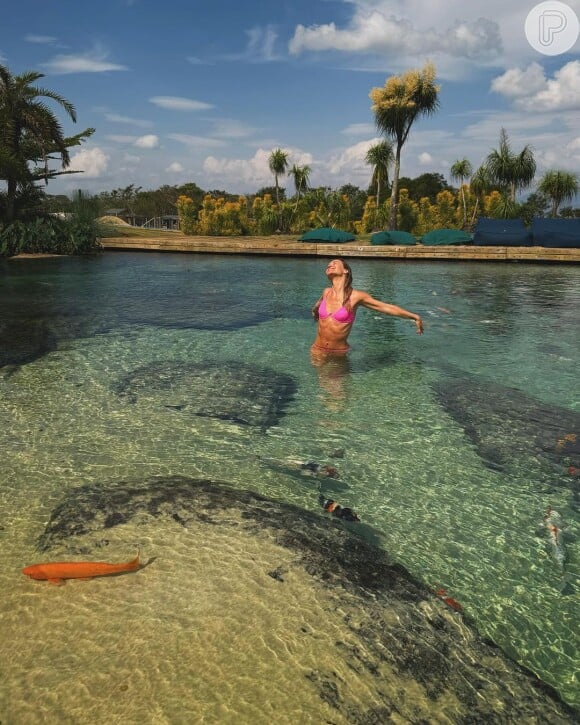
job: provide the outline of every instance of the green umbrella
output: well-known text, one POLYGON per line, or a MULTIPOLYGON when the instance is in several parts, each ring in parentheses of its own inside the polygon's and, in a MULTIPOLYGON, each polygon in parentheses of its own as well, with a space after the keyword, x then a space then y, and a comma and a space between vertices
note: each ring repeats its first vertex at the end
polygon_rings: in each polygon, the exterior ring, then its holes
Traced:
POLYGON ((341 243, 355 240, 355 236, 352 234, 339 229, 324 227, 305 232, 299 239, 299 241, 309 241, 328 242, 341 243))

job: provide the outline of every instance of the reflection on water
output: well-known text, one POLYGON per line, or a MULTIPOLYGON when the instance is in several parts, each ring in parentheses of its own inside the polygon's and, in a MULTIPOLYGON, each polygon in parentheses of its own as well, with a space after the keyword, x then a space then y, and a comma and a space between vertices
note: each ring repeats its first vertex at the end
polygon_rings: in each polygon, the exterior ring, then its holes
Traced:
MULTIPOLYGON (((345 358, 315 359, 308 353, 315 333, 308 313, 324 281, 324 263, 314 260, 168 255, 107 254, 94 260, 21 260, 3 264, 0 305, 0 540, 3 552, 1 616, 11 637, 0 640, 0 661, 11 664, 0 685, 0 708, 14 713, 13 721, 71 720, 81 711, 93 722, 107 722, 107 696, 116 692, 115 716, 132 721, 156 711, 160 720, 180 712, 228 723, 240 717, 286 721, 265 702, 282 707, 282 692, 307 673, 309 686, 294 698, 319 719, 349 720, 329 704, 340 682, 316 671, 316 657, 332 662, 336 641, 347 641, 342 622, 333 618, 328 643, 322 622, 344 604, 313 595, 305 584, 292 602, 292 637, 285 639, 281 618, 290 589, 270 589, 292 569, 292 556, 236 538, 241 514, 232 515, 227 530, 212 525, 212 511, 205 512, 203 533, 188 522, 188 504, 166 510, 167 501, 157 501, 158 520, 145 505, 123 522, 115 515, 106 526, 53 538, 44 556, 126 561, 138 543, 155 563, 135 577, 72 583, 59 588, 27 581, 18 572, 40 556, 36 546, 54 512, 78 490, 124 490, 120 482, 179 476, 230 483, 324 518, 318 499, 319 480, 291 469, 288 460, 335 465, 341 477, 322 481, 324 492, 361 516, 357 531, 382 547, 432 590, 445 589, 482 633, 553 686, 569 702, 578 704, 580 529, 578 510, 578 320, 580 276, 577 268, 554 266, 353 261, 354 285, 423 315, 427 332, 419 338, 411 325, 363 310, 349 339, 353 349, 345 358), (549 506, 560 515, 564 569, 544 517, 549 506), (274 670, 291 652, 300 652, 286 671, 267 689, 274 670), (45 706, 35 712, 29 692, 46 692, 45 706), (270 614, 263 602, 280 594, 280 608, 270 614), (148 694, 142 707, 128 701, 144 689, 148 694), (196 703, 191 688, 192 677, 198 683, 196 703), (303 309, 288 300, 306 300, 303 309), (249 578, 235 577, 241 566, 249 578), (243 691, 248 699, 233 705, 243 691)), ((355 712, 370 684, 361 674, 347 695, 355 712)))

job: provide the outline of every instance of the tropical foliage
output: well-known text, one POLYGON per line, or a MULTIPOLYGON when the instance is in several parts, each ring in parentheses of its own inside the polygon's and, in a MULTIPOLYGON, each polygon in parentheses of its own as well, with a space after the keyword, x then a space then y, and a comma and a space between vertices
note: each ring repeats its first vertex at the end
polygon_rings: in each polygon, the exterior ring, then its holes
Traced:
POLYGON ((396 145, 395 153, 389 224, 389 228, 393 230, 397 228, 398 183, 400 173, 401 155, 402 148, 407 139, 413 124, 419 117, 433 115, 438 107, 438 95, 440 88, 435 84, 436 71, 433 64, 427 63, 422 69, 408 71, 399 76, 393 76, 388 79, 382 88, 373 88, 369 94, 372 101, 372 110, 378 130, 394 140, 396 145))
POLYGON ((96 229, 93 218, 88 221, 86 214, 90 207, 83 198, 77 205, 75 220, 49 219, 43 209, 45 198, 44 186, 52 179, 62 174, 77 173, 66 168, 70 165, 69 149, 79 145, 93 134, 94 129, 90 128, 74 136, 66 137, 58 118, 45 101, 52 101, 75 123, 76 115, 73 105, 56 92, 34 85, 39 80, 44 77, 41 73, 30 71, 14 76, 6 66, 0 64, 0 254, 7 255, 19 251, 52 251, 66 252, 93 249, 97 246, 96 229), (54 160, 60 165, 53 169, 54 160))
POLYGON ((54 113, 45 103, 45 98, 55 102, 75 123, 76 115, 73 104, 55 92, 32 84, 44 77, 41 73, 29 71, 17 76, 12 75, 7 67, 0 65, 0 180, 5 182, 6 189, 0 198, 0 214, 5 223, 10 223, 20 216, 30 215, 43 196, 32 188, 42 181, 47 184, 49 180, 64 173, 77 173, 66 170, 70 163, 69 149, 80 144, 93 133, 94 129, 90 128, 72 137, 66 137, 59 121, 54 113), (50 161, 59 160, 60 170, 50 168, 50 161))
POLYGON ((579 189, 578 178, 576 174, 568 172, 555 170, 549 170, 543 176, 538 186, 538 191, 550 199, 551 203, 551 216, 557 216, 560 205, 565 201, 572 201, 578 193, 579 189))
POLYGON ((514 153, 511 149, 511 145, 506 130, 502 128, 500 134, 499 147, 490 152, 485 161, 485 167, 490 179, 491 183, 506 193, 512 205, 516 205, 516 192, 529 188, 534 178, 536 170, 536 164, 531 146, 527 145, 518 153, 514 153))
POLYGON ((279 177, 285 175, 288 168, 288 153, 279 148, 272 151, 269 157, 268 162, 270 171, 274 174, 275 180, 276 198, 276 202, 278 206, 280 205, 279 188, 279 177))
POLYGON ((385 140, 377 144, 370 146, 366 153, 365 160, 372 168, 372 172, 371 185, 376 186, 376 206, 380 206, 382 184, 388 185, 389 181, 389 168, 394 161, 393 145, 389 142, 385 140))

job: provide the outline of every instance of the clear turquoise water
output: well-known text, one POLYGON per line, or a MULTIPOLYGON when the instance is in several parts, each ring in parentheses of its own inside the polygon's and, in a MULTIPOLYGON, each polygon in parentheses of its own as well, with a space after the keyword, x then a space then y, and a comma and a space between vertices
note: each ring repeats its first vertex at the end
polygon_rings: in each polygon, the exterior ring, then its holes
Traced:
MULTIPOLYGON (((308 353, 315 331, 308 312, 325 284, 324 260, 227 256, 109 253, 93 260, 57 259, 12 261, 1 268, 0 303, 4 333, 0 372, 0 539, 12 565, 0 571, 0 589, 11 589, 22 565, 35 558, 35 541, 65 491, 76 486, 147 475, 179 474, 224 480, 312 510, 319 510, 313 482, 264 464, 262 458, 312 460, 337 465, 343 488, 329 493, 358 512, 364 522, 359 529, 431 587, 444 587, 483 633, 557 689, 565 700, 579 707, 580 525, 572 491, 574 480, 563 465, 547 467, 534 443, 514 450, 509 466, 492 467, 434 393, 438 383, 472 379, 484 385, 516 388, 541 406, 554 406, 580 415, 579 344, 580 269, 570 266, 432 263, 352 260, 356 286, 423 315, 426 333, 418 338, 412 324, 361 310, 351 337, 352 350, 346 366, 313 367, 308 353), (236 361, 294 376, 298 389, 280 423, 264 431, 222 420, 199 418, 152 395, 131 406, 119 398, 114 386, 131 371, 150 363, 197 363, 236 361), (551 555, 545 533, 537 534, 547 505, 557 509, 564 521, 567 558, 564 575, 551 555)), ((509 452, 511 437, 519 440, 510 419, 500 434, 509 452)))

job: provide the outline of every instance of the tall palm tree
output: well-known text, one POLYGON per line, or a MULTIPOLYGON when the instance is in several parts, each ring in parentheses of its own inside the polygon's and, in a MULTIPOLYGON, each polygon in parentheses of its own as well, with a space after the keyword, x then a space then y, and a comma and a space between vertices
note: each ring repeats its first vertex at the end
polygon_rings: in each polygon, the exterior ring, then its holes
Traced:
POLYGON ((380 195, 383 181, 387 186, 389 179, 389 167, 392 163, 394 159, 393 145, 389 141, 385 140, 369 147, 365 157, 365 162, 373 167, 371 185, 376 184, 377 191, 376 194, 376 206, 378 211, 380 203, 380 195))
POLYGON ((458 160, 451 166, 450 173, 452 179, 459 182, 461 191, 463 210, 463 228, 467 227, 467 208, 464 185, 465 180, 472 175, 473 169, 471 164, 468 159, 465 158, 461 160, 458 160))
POLYGON ((50 153, 56 153, 60 156, 62 167, 66 168, 70 162, 66 139, 59 121, 42 99, 49 99, 61 106, 72 121, 76 122, 76 114, 73 105, 63 97, 53 91, 32 85, 45 75, 31 70, 14 77, 6 66, 0 65, 0 157, 3 161, 0 167, 0 177, 7 182, 5 220, 11 222, 15 215, 15 201, 19 185, 24 185, 35 178, 28 166, 29 161, 34 162, 43 161, 45 165, 44 177, 48 178, 48 159, 50 153))
POLYGON ((470 190, 476 197, 476 199, 470 225, 472 228, 476 218, 479 204, 483 196, 491 191, 493 185, 486 167, 482 165, 475 171, 470 180, 470 190))
POLYGON ((307 165, 301 166, 294 164, 287 174, 293 178, 296 191, 297 200, 299 200, 302 192, 306 192, 308 189, 308 184, 311 172, 311 167, 307 165))
POLYGON ((578 177, 575 173, 555 170, 549 170, 543 176, 538 186, 538 191, 546 195, 552 202, 551 214, 552 218, 557 216, 559 207, 563 201, 572 201, 579 191, 579 186, 578 177))
POLYGON ((288 153, 279 148, 272 150, 268 160, 270 170, 274 175, 275 179, 276 197, 277 205, 279 209, 279 187, 278 178, 286 173, 288 166, 288 153))
POLYGON ((439 105, 438 98, 439 87, 435 83, 436 70, 433 64, 427 63, 422 69, 408 71, 400 76, 391 76, 382 88, 373 88, 369 95, 372 101, 371 108, 375 116, 375 120, 378 130, 396 141, 395 161, 391 196, 390 229, 396 229, 398 197, 398 183, 400 171, 401 151, 415 120, 423 116, 429 116, 435 113, 439 105))
POLYGON ((499 148, 492 150, 486 159, 485 165, 492 181, 496 184, 509 192, 510 201, 515 204, 517 191, 527 188, 531 185, 536 171, 536 164, 531 146, 526 145, 519 154, 512 152, 507 132, 502 128, 500 134, 499 148))

